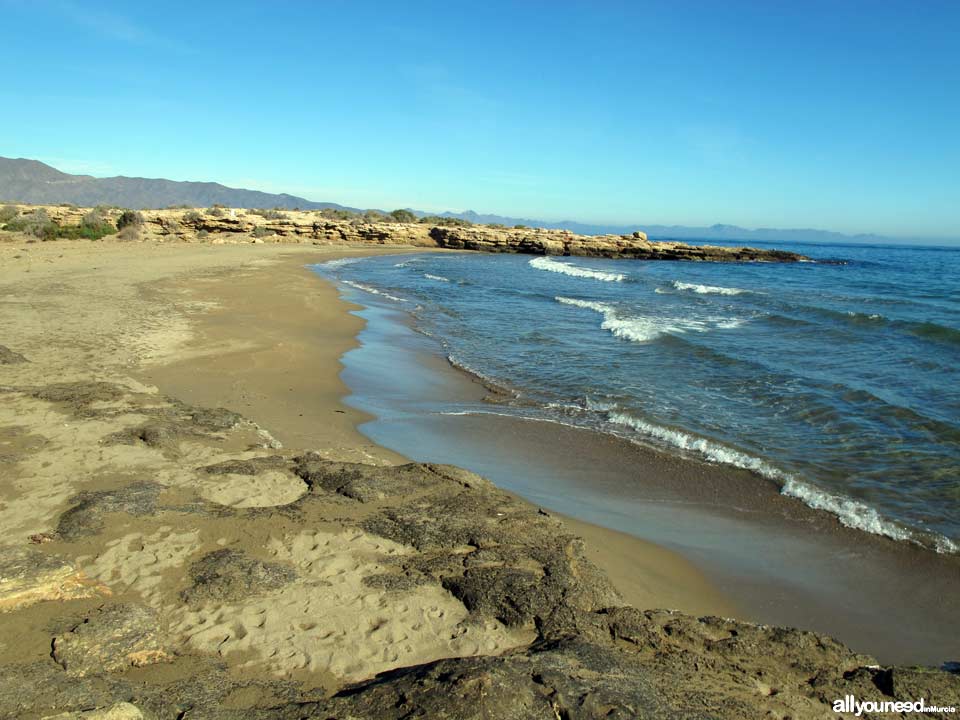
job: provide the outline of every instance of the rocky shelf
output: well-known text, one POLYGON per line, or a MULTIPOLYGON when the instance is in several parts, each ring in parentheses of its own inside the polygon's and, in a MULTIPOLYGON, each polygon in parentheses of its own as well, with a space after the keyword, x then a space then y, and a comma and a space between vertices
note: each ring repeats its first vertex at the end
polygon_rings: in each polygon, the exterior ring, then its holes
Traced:
POLYGON ((708 245, 694 245, 673 241, 651 241, 641 230, 628 235, 581 236, 558 230, 534 229, 500 229, 477 226, 473 227, 434 227, 430 229, 430 236, 438 247, 496 253, 513 253, 543 255, 576 256, 649 260, 731 262, 795 262, 809 260, 805 256, 780 250, 708 245))
MULTIPOLYGON (((201 240, 215 244, 242 242, 295 242, 299 243, 399 245, 430 247, 482 252, 678 261, 741 262, 797 262, 809 260, 804 255, 780 250, 710 245, 693 245, 681 242, 650 240, 642 230, 626 235, 583 236, 560 230, 537 228, 504 228, 493 226, 439 226, 421 223, 368 222, 359 218, 344 220, 330 218, 317 211, 256 212, 242 209, 217 209, 212 211, 162 210, 142 211, 144 223, 140 233, 140 239, 195 241, 201 240)), ((43 209, 52 220, 62 225, 78 224, 88 209, 48 206, 43 209)), ((120 211, 108 211, 108 219, 115 221, 120 211)), ((24 206, 20 212, 27 213, 36 208, 24 206)))

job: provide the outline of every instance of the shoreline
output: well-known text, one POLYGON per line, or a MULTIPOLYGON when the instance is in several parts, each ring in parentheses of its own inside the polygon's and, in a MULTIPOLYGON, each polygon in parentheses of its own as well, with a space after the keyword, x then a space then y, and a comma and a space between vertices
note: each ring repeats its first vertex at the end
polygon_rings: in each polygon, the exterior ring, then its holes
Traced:
POLYGON ((688 458, 587 429, 495 412, 498 390, 470 372, 451 365, 433 339, 416 331, 403 311, 375 297, 347 289, 347 297, 367 306, 360 314, 370 322, 361 333, 365 346, 348 354, 345 378, 355 393, 348 403, 378 417, 360 429, 375 441, 420 460, 438 460, 462 465, 536 504, 650 541, 676 552, 695 565, 738 609, 733 615, 750 621, 814 629, 842 639, 856 649, 896 662, 945 662, 957 652, 951 637, 956 629, 958 558, 842 525, 837 516, 780 493, 772 482, 749 471, 688 458), (393 396, 375 379, 379 366, 403 375, 407 393, 393 396), (898 615, 904 622, 888 626, 885 618, 898 615))
MULTIPOLYGON (((342 355, 359 346, 357 335, 367 323, 354 314, 363 307, 343 299, 335 283, 319 276, 297 256, 245 274, 205 278, 200 286, 194 279, 174 280, 154 289, 168 296, 183 296, 212 308, 194 318, 195 337, 178 351, 179 360, 151 366, 137 375, 139 380, 158 386, 163 393, 194 404, 232 409, 254 420, 287 447, 319 450, 323 456, 336 460, 391 465, 411 462, 406 456, 374 443, 357 428, 375 417, 344 402, 352 391, 342 379, 342 355), (254 329, 265 334, 238 342, 238 336, 254 329)), ((590 559, 606 573, 628 603, 642 609, 666 608, 696 614, 740 616, 731 601, 705 578, 702 572, 672 550, 615 530, 560 514, 556 514, 562 523, 584 538, 590 559)), ((323 261, 374 254, 359 250, 322 254, 323 261)), ((404 254, 423 251, 419 248, 403 248, 375 254, 404 254)), ((529 503, 515 494, 518 502, 529 503)))
MULTIPOLYGON (((471 707, 474 716, 706 717, 822 717, 835 696, 886 697, 956 698, 959 676, 929 668, 884 667, 823 634, 666 610, 643 610, 626 604, 692 606, 715 596, 708 578, 680 556, 631 536, 559 519, 494 483, 452 464, 355 462, 379 451, 368 441, 358 449, 352 420, 368 417, 340 406, 340 351, 356 345, 360 318, 302 266, 310 260, 377 248, 182 245, 68 242, 0 247, 0 547, 0 718, 7 720, 213 717, 276 720, 289 718, 451 716, 471 707), (144 379, 172 360, 179 362, 181 389, 196 387, 193 399, 169 396, 144 379), (321 401, 329 402, 325 426, 304 434, 297 402, 321 401), (302 386, 272 372, 293 353, 324 360, 297 365, 302 386), (300 436, 332 443, 326 453, 278 446, 274 433, 294 444, 300 436), (631 576, 618 589, 598 566, 631 576), (329 382, 301 398, 325 366, 329 382), (281 340, 292 328, 309 335, 296 344, 281 340), (196 403, 222 398, 245 411, 196 403), (290 423, 269 427, 270 415, 286 412, 290 423), (329 308, 329 320, 319 323, 315 312, 329 308)), ((381 358, 378 379, 396 391, 407 390, 400 367, 381 358)))

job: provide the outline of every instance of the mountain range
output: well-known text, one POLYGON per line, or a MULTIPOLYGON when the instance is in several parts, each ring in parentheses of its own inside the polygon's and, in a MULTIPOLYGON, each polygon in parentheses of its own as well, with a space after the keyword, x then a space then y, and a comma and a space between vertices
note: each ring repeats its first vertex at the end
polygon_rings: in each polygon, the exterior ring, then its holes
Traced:
MULTIPOLYGON (((0 158, 0 197, 3 201, 36 204, 54 204, 69 203, 80 206, 111 205, 133 209, 156 208, 181 205, 207 207, 218 204, 230 207, 304 209, 339 209, 358 212, 363 210, 331 202, 319 202, 288 194, 274 194, 254 190, 231 188, 215 182, 199 182, 119 176, 103 178, 65 173, 37 160, 0 158)), ((626 234, 642 228, 651 238, 725 240, 757 242, 856 242, 861 243, 890 242, 891 238, 871 234, 851 235, 815 229, 748 229, 733 225, 718 224, 707 227, 650 225, 630 226, 578 222, 573 220, 547 221, 478 213, 469 210, 464 212, 444 212, 441 216, 462 219, 477 223, 565 229, 578 234, 626 234)), ((418 217, 429 213, 411 209, 418 217)))

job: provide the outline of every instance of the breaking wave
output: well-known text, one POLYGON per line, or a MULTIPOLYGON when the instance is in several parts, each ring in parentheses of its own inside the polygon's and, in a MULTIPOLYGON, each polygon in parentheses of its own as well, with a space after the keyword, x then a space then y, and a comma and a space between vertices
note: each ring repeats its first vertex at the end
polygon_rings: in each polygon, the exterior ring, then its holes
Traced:
POLYGON ((700 294, 737 295, 752 292, 744 289, 688 283, 674 280, 670 283, 676 290, 689 291, 700 294))
POLYGON ((366 259, 366 257, 345 257, 319 263, 315 266, 324 269, 336 269, 345 266, 354 264, 366 259))
POLYGON ((589 278, 607 282, 620 282, 624 280, 626 275, 618 273, 611 273, 582 267, 567 263, 559 262, 545 256, 535 258, 529 261, 529 265, 537 269, 564 274, 575 277, 589 278))
POLYGON ((384 297, 397 302, 409 302, 406 300, 382 291, 367 285, 348 280, 340 280, 343 284, 368 293, 384 297))
POLYGON ((781 481, 785 478, 782 472, 761 459, 703 438, 651 423, 622 412, 611 412, 606 416, 609 422, 631 428, 645 435, 652 437, 681 450, 694 452, 711 461, 753 471, 771 480, 781 481))
POLYGON ((689 331, 696 332, 705 332, 712 329, 733 329, 741 326, 746 321, 735 318, 707 318, 702 320, 681 318, 658 318, 636 315, 629 317, 620 317, 613 305, 558 296, 554 299, 559 303, 592 310, 599 313, 604 317, 600 328, 610 331, 614 336, 634 342, 647 342, 667 334, 682 334, 689 331))
POLYGON ((792 477, 788 477, 781 488, 781 494, 800 500, 810 507, 828 512, 836 516, 842 524, 848 527, 900 541, 907 541, 926 546, 931 546, 938 552, 948 554, 960 552, 960 545, 939 534, 931 534, 925 538, 907 529, 882 517, 877 510, 862 502, 817 488, 792 477))
POLYGON ((428 273, 424 273, 424 277, 431 280, 448 283, 451 281, 448 278, 441 276, 428 273))
POLYGON ((851 528, 900 541, 906 541, 930 547, 941 553, 960 553, 958 544, 940 534, 921 535, 883 517, 875 508, 852 498, 828 492, 804 482, 782 471, 761 459, 718 443, 677 430, 654 424, 624 413, 611 411, 605 415, 610 423, 627 427, 684 451, 693 452, 710 461, 752 471, 776 483, 780 488, 781 494, 799 500, 811 508, 828 512, 837 517, 841 524, 851 528))

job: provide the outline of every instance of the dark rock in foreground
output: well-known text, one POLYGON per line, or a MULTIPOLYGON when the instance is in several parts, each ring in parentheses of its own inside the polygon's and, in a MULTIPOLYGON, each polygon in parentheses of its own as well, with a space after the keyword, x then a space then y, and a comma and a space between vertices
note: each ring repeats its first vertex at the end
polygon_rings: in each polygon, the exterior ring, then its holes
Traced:
MULTIPOLYGON (((392 467, 330 461, 313 452, 297 456, 244 452, 195 468, 195 480, 241 478, 282 470, 302 478, 310 491, 287 505, 239 511, 224 509, 222 517, 197 511, 189 497, 167 494, 159 483, 138 479, 118 488, 78 493, 59 516, 56 540, 41 547, 9 545, 0 556, 0 615, 43 606, 52 616, 36 634, 32 656, 0 663, 0 718, 30 718, 263 720, 444 718, 448 720, 637 718, 681 720, 833 717, 832 702, 851 694, 861 701, 916 701, 949 705, 960 699, 960 675, 936 669, 882 667, 825 635, 716 617, 694 617, 666 610, 640 610, 625 605, 613 585, 584 555, 582 542, 555 519, 505 493, 484 478, 451 466, 413 463, 392 467), (362 588, 388 595, 384 613, 424 586, 453 595, 466 609, 465 627, 500 623, 522 640, 508 649, 412 662, 348 685, 344 679, 317 689, 315 676, 276 676, 252 653, 239 659, 255 661, 252 671, 238 672, 233 656, 186 645, 170 618, 204 608, 219 614, 253 597, 266 604, 306 578, 310 568, 262 551, 266 538, 312 532, 322 525, 332 531, 377 536, 402 546, 402 551, 378 556, 374 565, 345 565, 341 572, 362 574, 362 588), (207 527, 231 546, 197 545, 177 567, 168 566, 154 595, 93 584, 67 558, 105 534, 110 517, 117 526, 154 527, 161 521, 180 532, 207 527)), ((118 389, 94 383, 54 385, 41 391, 47 400, 101 421, 118 409, 97 404, 117 399, 118 389)), ((204 440, 203 424, 225 433, 243 432, 236 417, 178 406, 154 410, 182 441, 204 440)), ((224 636, 256 631, 240 622, 224 630, 224 636)), ((323 624, 325 607, 317 606, 309 621, 323 624)), ((183 472, 194 472, 173 456, 161 456, 183 472)), ((129 547, 135 552, 149 539, 140 534, 129 547)))

